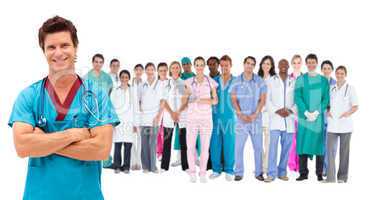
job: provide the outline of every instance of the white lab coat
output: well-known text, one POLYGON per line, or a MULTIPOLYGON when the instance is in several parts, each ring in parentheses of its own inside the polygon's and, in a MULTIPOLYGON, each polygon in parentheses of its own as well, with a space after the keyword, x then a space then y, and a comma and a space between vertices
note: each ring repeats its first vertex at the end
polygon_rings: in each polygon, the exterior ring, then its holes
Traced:
POLYGON ((295 80, 288 76, 287 76, 286 80, 286 84, 284 86, 283 80, 277 75, 273 75, 268 82, 268 87, 266 105, 268 111, 269 117, 269 130, 275 130, 286 131, 289 133, 295 133, 295 128, 294 121, 296 113, 296 106, 294 100, 294 94, 295 80), (292 110, 294 114, 288 116, 288 117, 284 118, 275 113, 278 109, 286 108, 292 110))
MULTIPOLYGON (((166 86, 164 86, 164 98, 167 102, 172 111, 178 111, 180 108, 182 104, 182 98, 185 92, 185 81, 180 78, 176 79, 178 80, 171 79, 168 81, 166 86)), ((163 113, 163 126, 166 127, 170 128, 174 128, 174 122, 169 113, 166 109, 165 109, 163 113)), ((178 121, 179 128, 185 128, 186 111, 182 111, 180 116, 179 117, 179 123, 178 121)))
POLYGON ((133 107, 132 90, 130 87, 126 89, 124 89, 119 86, 119 87, 114 88, 111 93, 111 100, 114 108, 120 121, 120 124, 116 127, 114 128, 113 133, 113 142, 125 142, 132 143, 134 139, 133 126, 133 107))
POLYGON ((132 81, 131 92, 132 90, 133 108, 133 124, 135 127, 139 127, 141 124, 141 120, 142 114, 140 110, 139 102, 140 98, 140 90, 142 86, 143 82, 142 80, 138 81, 138 80, 134 78, 132 81))
MULTIPOLYGON (((140 96, 141 108, 142 109, 141 118, 140 122, 141 126, 159 126, 159 124, 153 124, 154 119, 158 113, 160 108, 160 100, 163 99, 163 87, 166 83, 166 81, 162 81, 156 80, 150 85, 147 80, 143 83, 141 87, 139 96, 140 96)), ((160 119, 159 122, 160 124, 160 119)))
POLYGON ((337 84, 330 87, 330 112, 332 117, 327 116, 327 121, 328 125, 327 130, 328 132, 337 133, 349 133, 353 132, 353 123, 352 116, 345 118, 339 118, 342 114, 348 111, 354 106, 358 106, 358 101, 356 93, 354 86, 351 85, 346 82, 341 88, 338 88, 337 84))

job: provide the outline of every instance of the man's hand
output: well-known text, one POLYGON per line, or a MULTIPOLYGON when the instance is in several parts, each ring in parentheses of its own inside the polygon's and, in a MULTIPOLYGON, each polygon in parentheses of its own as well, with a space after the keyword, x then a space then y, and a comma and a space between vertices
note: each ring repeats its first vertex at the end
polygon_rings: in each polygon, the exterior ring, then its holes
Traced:
POLYGON ((88 128, 70 128, 72 129, 67 129, 67 133, 72 134, 74 138, 75 136, 75 141, 80 141, 91 138, 91 137, 95 137, 97 135, 92 133, 91 133, 88 128))

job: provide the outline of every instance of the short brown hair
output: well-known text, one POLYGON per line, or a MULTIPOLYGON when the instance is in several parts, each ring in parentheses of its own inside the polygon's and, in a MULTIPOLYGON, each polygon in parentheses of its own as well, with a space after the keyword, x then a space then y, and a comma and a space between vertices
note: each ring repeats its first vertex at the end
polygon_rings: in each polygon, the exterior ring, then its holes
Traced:
POLYGON ((55 16, 45 21, 41 27, 39 29, 38 40, 39 38, 39 45, 44 52, 44 41, 46 37, 47 34, 49 34, 66 31, 70 33, 71 37, 74 47, 77 47, 79 42, 78 40, 76 27, 74 26, 72 22, 64 18, 57 16, 55 16))
POLYGON ((223 55, 220 59, 220 61, 229 61, 232 66, 232 59, 227 55, 223 55))

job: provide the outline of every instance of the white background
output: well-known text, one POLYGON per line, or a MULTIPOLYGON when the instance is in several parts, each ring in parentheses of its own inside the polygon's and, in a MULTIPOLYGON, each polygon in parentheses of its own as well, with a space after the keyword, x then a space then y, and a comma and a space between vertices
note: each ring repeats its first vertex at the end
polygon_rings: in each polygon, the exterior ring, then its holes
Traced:
MULTIPOLYGON (((197 1, 193 0, 179 1, 168 0, 116 2, 102 1, 32 1, 0 1, 0 60, 1 80, 0 89, 0 199, 21 199, 24 187, 26 171, 26 160, 17 157, 14 149, 11 129, 7 125, 12 105, 17 95, 23 88, 47 75, 48 68, 38 43, 37 35, 38 29, 46 19, 57 14, 71 20, 77 26, 80 43, 77 66, 79 72, 83 74, 91 67, 91 56, 95 53, 103 53, 106 58, 105 70, 109 70, 107 64, 113 57, 120 58, 123 68, 131 69, 134 64, 141 63, 179 60, 183 55, 192 57, 229 54, 233 59, 233 73, 238 75, 242 70, 242 61, 245 56, 252 55, 259 60, 265 55, 270 54, 277 60, 284 58, 290 60, 293 54, 298 53, 304 56, 311 52, 316 53, 320 60, 331 59, 335 65, 347 65, 349 72, 349 80, 357 89, 360 102, 359 112, 355 114, 355 131, 352 138, 349 183, 344 185, 317 183, 314 173, 314 163, 310 162, 311 175, 308 182, 298 183, 293 180, 286 182, 276 181, 271 184, 256 182, 252 174, 254 168, 250 141, 248 141, 246 151, 246 179, 241 182, 225 182, 224 177, 206 184, 190 184, 186 175, 179 168, 171 169, 170 173, 156 175, 137 172, 127 175, 116 175, 109 171, 103 172, 103 188, 106 199, 176 199, 202 199, 260 198, 315 199, 319 198, 348 199, 358 195, 364 195, 368 178, 367 169, 368 161, 367 146, 369 138, 365 124, 367 119, 368 104, 367 81, 368 68, 369 22, 368 5, 363 1, 318 1, 314 0, 298 1, 291 0, 267 1, 262 0, 254 1, 197 1)), ((297 173, 290 173, 291 178, 296 178, 297 173)))

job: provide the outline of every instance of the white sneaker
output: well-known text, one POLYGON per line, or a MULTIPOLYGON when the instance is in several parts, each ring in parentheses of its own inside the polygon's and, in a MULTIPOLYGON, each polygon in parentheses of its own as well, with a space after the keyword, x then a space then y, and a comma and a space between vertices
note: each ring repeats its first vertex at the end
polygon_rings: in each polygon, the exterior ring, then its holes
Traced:
POLYGON ((197 179, 197 178, 195 174, 188 175, 190 176, 190 182, 192 183, 196 183, 197 179))
POLYGON ((145 169, 144 171, 143 169, 143 173, 147 174, 149 171, 145 169))
POLYGON ((211 179, 215 179, 219 177, 220 175, 221 177, 221 174, 216 172, 214 172, 208 177, 211 179))
POLYGON ((181 165, 181 162, 182 161, 178 160, 171 164, 172 167, 177 167, 181 165))
POLYGON ((162 170, 161 168, 160 173, 164 173, 168 171, 164 169, 163 169, 162 170))
POLYGON ((270 176, 268 176, 264 181, 264 182, 269 183, 274 181, 274 178, 270 176))
POLYGON ((234 176, 231 174, 226 174, 225 178, 227 182, 228 181, 233 181, 234 180, 234 176))
POLYGON ((200 176, 200 182, 203 183, 207 183, 207 179, 205 175, 201 175, 203 176, 200 176))

